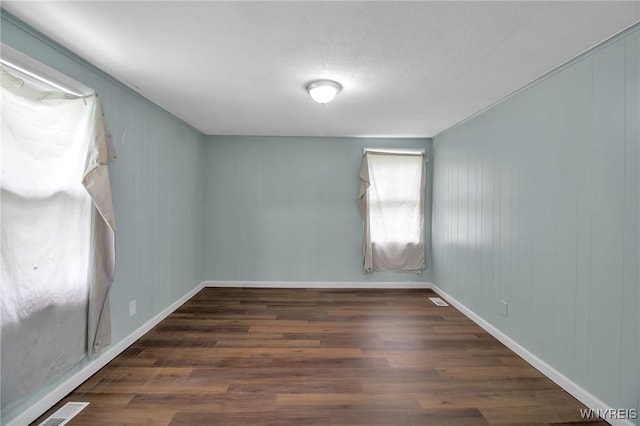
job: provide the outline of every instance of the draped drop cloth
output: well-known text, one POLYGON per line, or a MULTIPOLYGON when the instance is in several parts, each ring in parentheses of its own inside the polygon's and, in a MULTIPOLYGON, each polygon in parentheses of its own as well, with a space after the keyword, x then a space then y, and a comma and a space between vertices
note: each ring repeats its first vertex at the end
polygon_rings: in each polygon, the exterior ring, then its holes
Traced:
POLYGON ((0 208, 1 212, 1 308, 0 323, 2 330, 2 409, 35 391, 50 378, 110 343, 110 330, 108 294, 114 273, 115 259, 115 224, 107 164, 116 155, 106 132, 100 103, 95 95, 80 97, 46 89, 41 84, 17 77, 2 68, 2 142, 1 159, 2 167, 0 208))
POLYGON ((360 187, 358 197, 360 211, 363 219, 363 272, 368 273, 375 270, 390 271, 421 272, 424 268, 425 252, 424 229, 424 208, 425 160, 424 153, 399 153, 379 151, 365 151, 360 172, 360 187))
POLYGON ((115 217, 112 200, 108 166, 111 159, 115 159, 117 155, 109 134, 107 133, 101 105, 97 97, 94 97, 93 123, 82 183, 90 197, 97 212, 93 221, 93 246, 94 254, 91 261, 89 284, 87 351, 90 356, 111 343, 111 326, 108 293, 114 278, 115 268, 115 217))

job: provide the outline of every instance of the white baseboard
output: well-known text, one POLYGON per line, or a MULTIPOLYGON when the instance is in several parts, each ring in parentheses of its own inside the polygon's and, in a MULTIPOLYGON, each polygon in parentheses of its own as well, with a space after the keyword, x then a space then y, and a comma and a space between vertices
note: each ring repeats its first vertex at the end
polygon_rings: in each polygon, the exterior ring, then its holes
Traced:
POLYGON ((125 338, 111 346, 107 347, 99 356, 91 361, 84 367, 15 418, 10 421, 6 426, 21 426, 29 424, 34 421, 102 368, 165 318, 200 291, 203 287, 202 282, 186 294, 152 318, 125 338))
POLYGON ((205 287, 221 287, 244 288, 314 288, 337 289, 426 289, 430 288, 430 283, 426 282, 299 282, 277 281, 205 281, 201 284, 205 287))
MULTIPOLYGON (((595 410, 607 410, 612 408, 564 375, 505 334, 434 284, 429 282, 431 288, 440 296, 490 334, 522 358, 589 408, 595 410)), ((630 420, 616 419, 602 419, 614 426, 636 426, 630 420)))

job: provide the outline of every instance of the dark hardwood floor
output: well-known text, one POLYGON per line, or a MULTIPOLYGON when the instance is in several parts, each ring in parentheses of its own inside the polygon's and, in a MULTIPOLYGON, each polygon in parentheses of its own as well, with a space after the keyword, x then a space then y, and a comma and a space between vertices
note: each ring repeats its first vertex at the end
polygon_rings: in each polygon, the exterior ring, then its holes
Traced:
MULTIPOLYGON (((426 298, 436 294, 426 290, 212 289, 204 289, 34 423, 38 423, 67 401, 90 401, 90 405, 68 424, 75 425, 312 425, 321 424, 344 425, 581 425, 579 410, 584 406, 452 307, 436 307, 426 298)), ((607 424, 596 419, 588 425, 607 424)))

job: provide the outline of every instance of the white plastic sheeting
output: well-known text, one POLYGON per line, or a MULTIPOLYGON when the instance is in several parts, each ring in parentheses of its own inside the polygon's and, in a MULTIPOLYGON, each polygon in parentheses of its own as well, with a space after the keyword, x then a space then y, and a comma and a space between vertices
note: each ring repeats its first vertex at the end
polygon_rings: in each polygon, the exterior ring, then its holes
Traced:
POLYGON ((359 204, 364 223, 363 260, 363 271, 367 273, 375 270, 421 272, 424 268, 425 251, 424 232, 424 208, 425 160, 424 153, 401 153, 368 151, 364 153, 360 176, 359 204))
POLYGON ((55 91, 46 91, 39 85, 26 79, 16 78, 3 69, 2 78, 2 120, 1 241, 1 309, 2 353, 1 363, 2 385, 2 408, 6 407, 36 390, 52 377, 94 351, 110 343, 108 290, 113 278, 114 258, 114 226, 107 163, 115 154, 109 147, 100 105, 96 96, 79 98, 55 91))

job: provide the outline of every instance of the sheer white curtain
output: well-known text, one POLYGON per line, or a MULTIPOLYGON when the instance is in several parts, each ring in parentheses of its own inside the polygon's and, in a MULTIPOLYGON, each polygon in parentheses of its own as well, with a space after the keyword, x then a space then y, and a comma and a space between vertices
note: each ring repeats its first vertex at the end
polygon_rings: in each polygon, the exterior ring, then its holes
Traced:
POLYGON ((1 364, 3 409, 32 392, 56 374, 110 342, 107 292, 112 279, 114 259, 113 213, 106 163, 115 153, 109 150, 100 104, 96 96, 76 97, 57 91, 51 91, 34 81, 18 77, 2 67, 1 109, 2 135, 1 156, 2 172, 0 185, 1 189, 1 309, 2 355, 1 364))
POLYGON ((360 175, 359 203, 364 225, 363 258, 363 269, 365 273, 375 270, 420 272, 424 267, 424 204, 425 158, 423 153, 403 153, 366 151, 364 155, 360 175))

